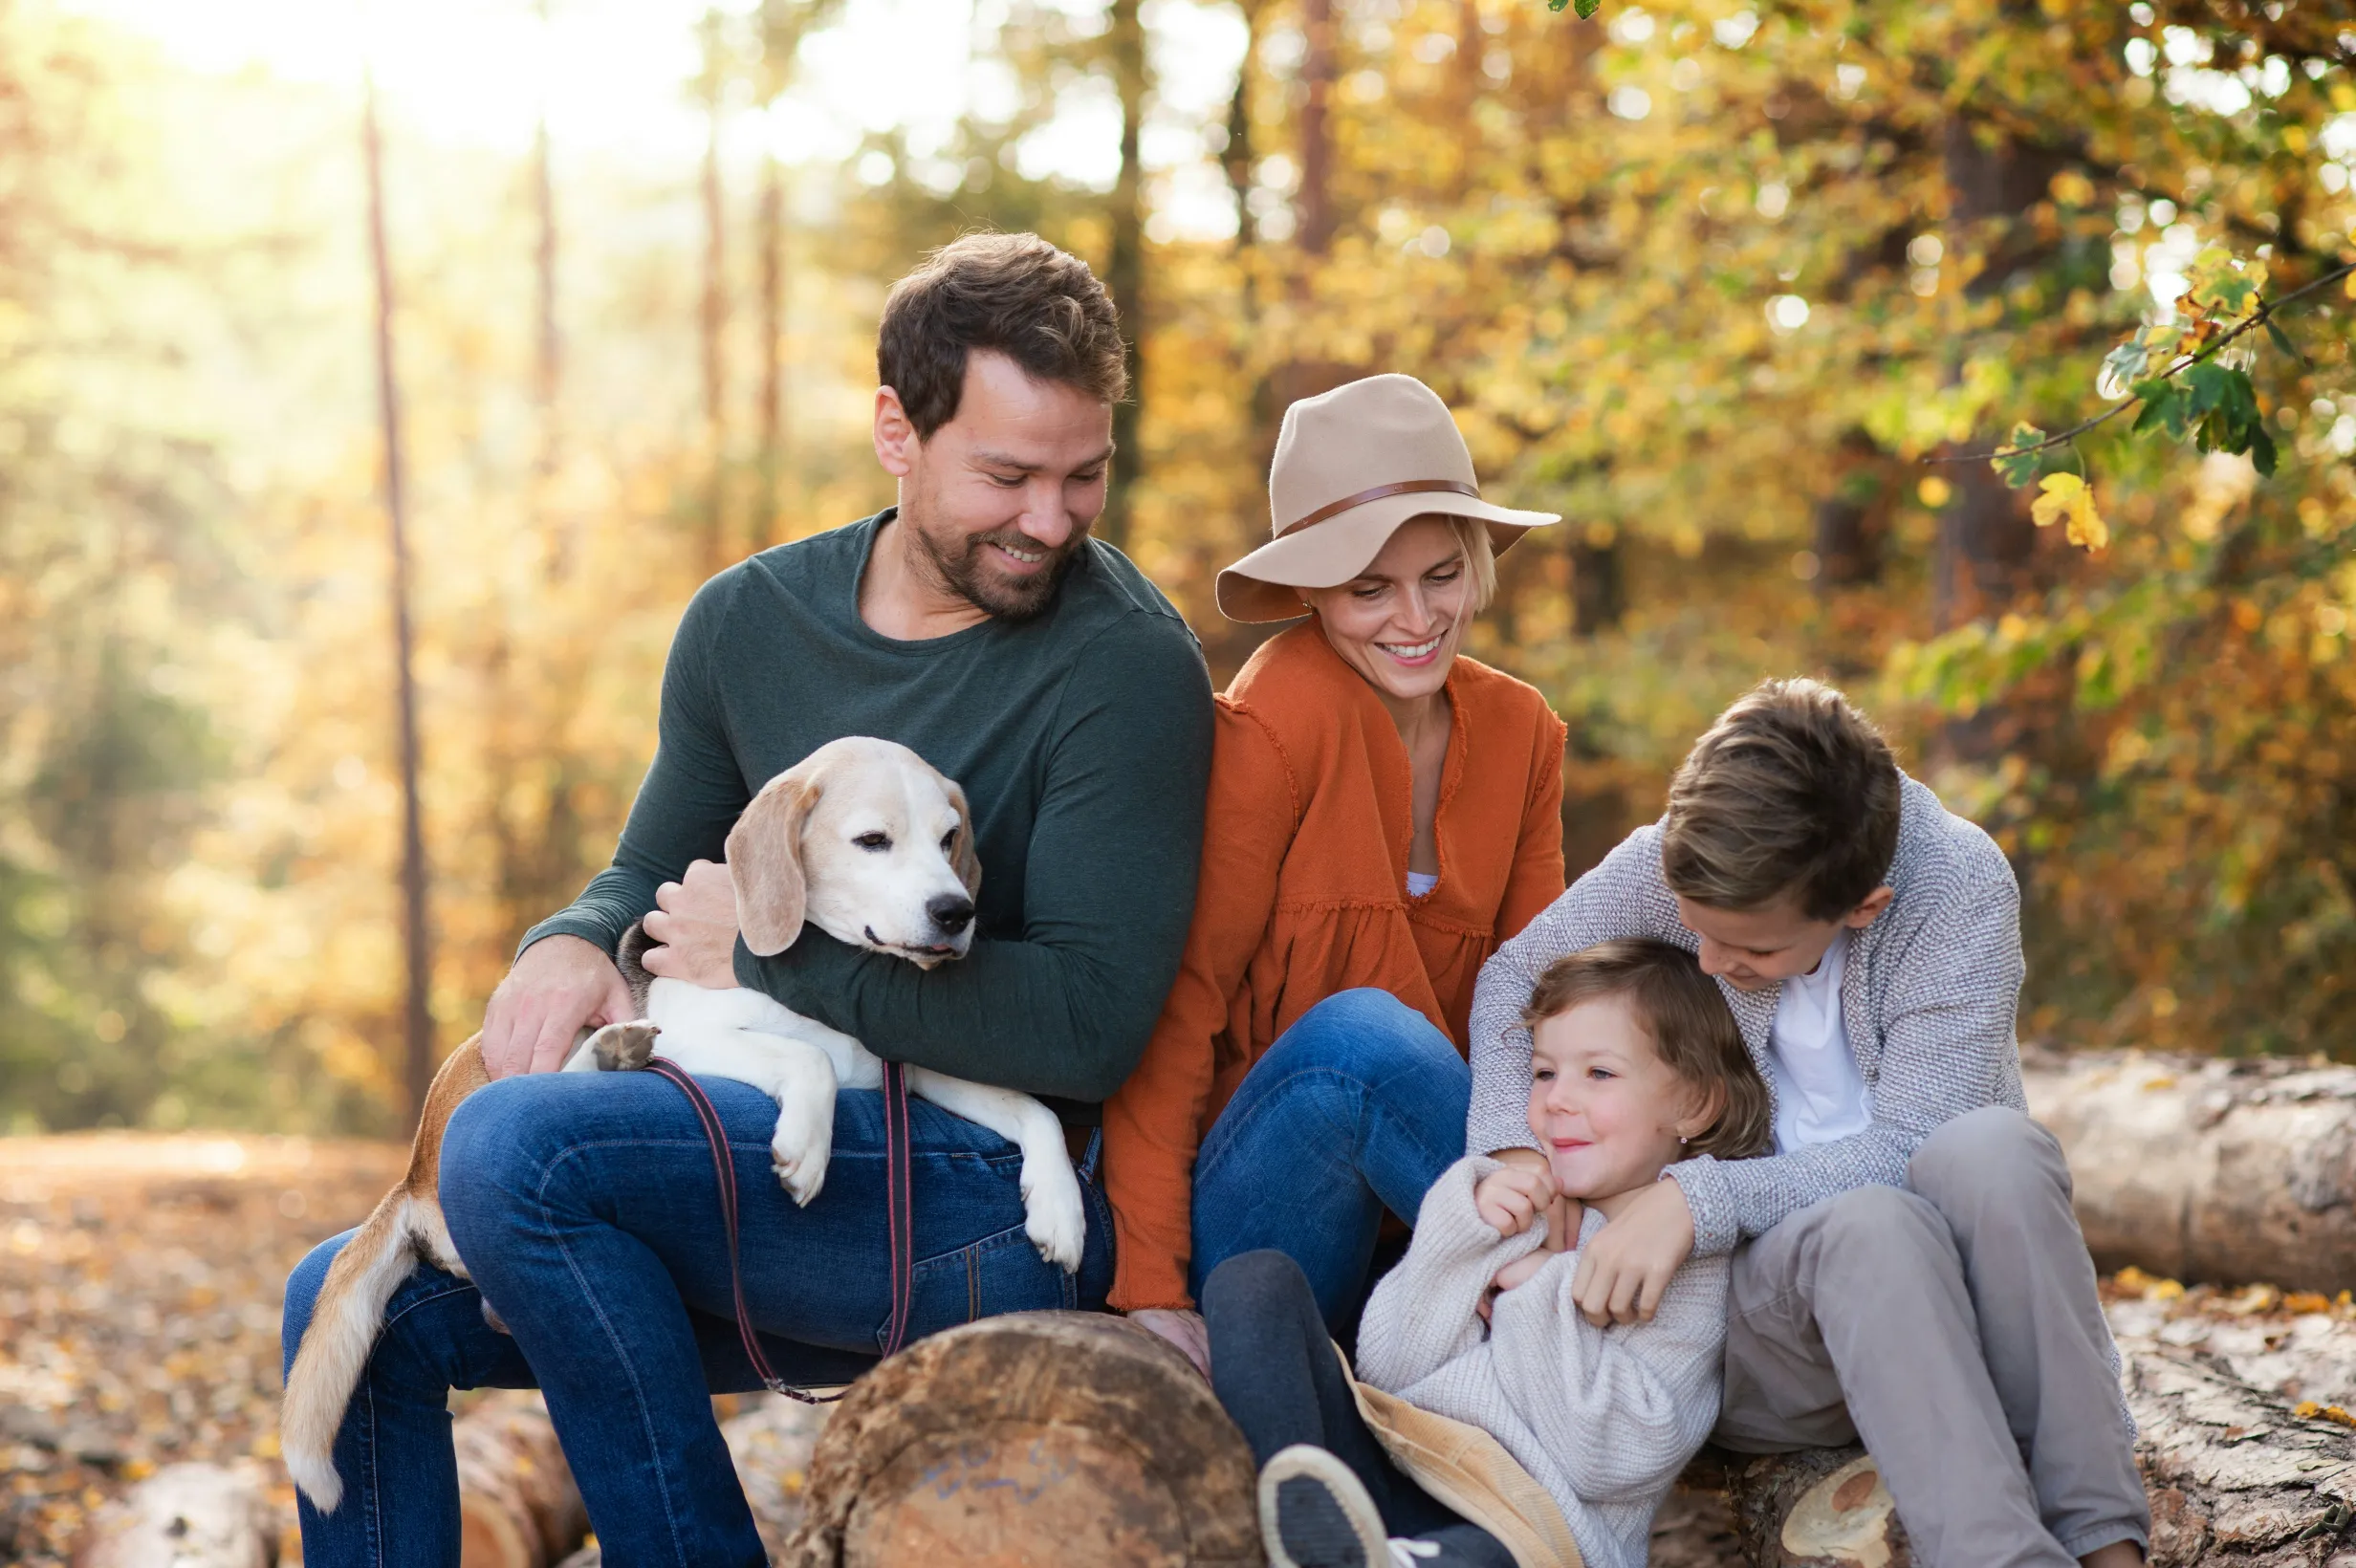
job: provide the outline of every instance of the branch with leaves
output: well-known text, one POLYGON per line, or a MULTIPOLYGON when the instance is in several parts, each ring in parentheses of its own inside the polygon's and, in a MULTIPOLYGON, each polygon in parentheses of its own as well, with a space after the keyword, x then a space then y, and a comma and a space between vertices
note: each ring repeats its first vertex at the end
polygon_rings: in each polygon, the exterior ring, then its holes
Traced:
MULTIPOLYGON (((2126 390, 2101 412, 2052 436, 2028 424, 2016 424, 2003 446, 1992 451, 1928 457, 1926 463, 1987 462, 2015 490, 2038 479, 2043 453, 2065 446, 2133 408, 2141 408, 2130 429, 2135 435, 2162 429, 2172 440, 2192 439, 2199 450, 2249 455, 2258 473, 2272 476, 2279 459, 2247 368, 2221 361, 2226 349, 2260 329, 2275 347, 2304 362, 2304 358, 2275 317, 2286 307, 2339 281, 2356 299, 2356 262, 2343 263, 2298 289, 2269 300, 2262 295, 2268 271, 2264 260, 2243 260, 2214 247, 2196 258, 2188 288, 2177 303, 2190 314, 2184 321, 2141 328, 2105 355, 2098 388, 2126 390)), ((2083 473, 2045 473, 2031 515, 2039 527, 2064 522, 2071 541, 2089 549, 2102 549, 2108 535, 2083 473)))

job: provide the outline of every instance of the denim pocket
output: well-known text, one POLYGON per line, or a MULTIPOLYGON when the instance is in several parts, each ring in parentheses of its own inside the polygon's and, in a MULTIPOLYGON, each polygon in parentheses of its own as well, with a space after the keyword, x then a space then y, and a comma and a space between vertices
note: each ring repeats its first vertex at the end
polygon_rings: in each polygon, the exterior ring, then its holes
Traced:
MULTIPOLYGON (((1079 1289, 1076 1277, 1041 1257, 1021 1224, 982 1238, 963 1248, 916 1262, 911 1275, 909 1341, 958 1324, 1011 1312, 1078 1307, 1079 1289)), ((888 1317, 878 1326, 874 1338, 880 1351, 887 1341, 891 1325, 888 1317)))

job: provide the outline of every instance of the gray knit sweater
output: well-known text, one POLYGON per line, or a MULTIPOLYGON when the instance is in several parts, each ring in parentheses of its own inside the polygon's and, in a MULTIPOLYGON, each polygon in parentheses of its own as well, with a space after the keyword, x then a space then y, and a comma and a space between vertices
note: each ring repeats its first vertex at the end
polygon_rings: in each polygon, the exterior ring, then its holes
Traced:
MULTIPOLYGON (((1872 926, 1852 935, 1841 997, 1847 1038, 1871 1098, 1872 1124, 1852 1136, 1760 1159, 1723 1163, 1704 1156, 1669 1167, 1693 1211, 1698 1255, 1717 1254, 1827 1196, 1870 1184, 1904 1186, 1909 1159, 1929 1132, 1960 1114, 1995 1103, 2025 1110, 2014 1024, 2023 970, 2016 880, 2000 850, 1978 827, 1947 812, 1929 787, 1905 778, 1898 849, 1887 878, 1895 901, 1872 926)), ((1534 1144, 1527 1123, 1531 1044, 1517 1020, 1542 969, 1555 958, 1608 939, 1655 936, 1695 951, 1699 940, 1682 926, 1661 870, 1659 824, 1639 828, 1487 962, 1478 979, 1470 1023, 1473 1092, 1467 1147, 1475 1154, 1534 1144)), ((1767 1053, 1780 987, 1747 992, 1720 983, 1750 1051, 1774 1092, 1767 1053)))
MULTIPOLYGON (((1718 1412, 1729 1269, 1724 1256, 1691 1258, 1674 1274, 1652 1321, 1595 1328, 1579 1313, 1571 1294, 1580 1252, 1568 1251, 1495 1300, 1488 1326, 1474 1309, 1498 1269, 1540 1246, 1544 1226, 1506 1238, 1477 1215, 1472 1189, 1499 1162, 1471 1155, 1448 1168, 1424 1198, 1407 1256, 1378 1284, 1361 1322, 1356 1371, 1363 1381, 1423 1409, 1486 1429, 1556 1499, 1589 1568, 1645 1568, 1653 1513, 1713 1426, 1718 1412)), ((1581 1230, 1582 1247, 1604 1226, 1603 1216, 1590 1208, 1581 1230)))

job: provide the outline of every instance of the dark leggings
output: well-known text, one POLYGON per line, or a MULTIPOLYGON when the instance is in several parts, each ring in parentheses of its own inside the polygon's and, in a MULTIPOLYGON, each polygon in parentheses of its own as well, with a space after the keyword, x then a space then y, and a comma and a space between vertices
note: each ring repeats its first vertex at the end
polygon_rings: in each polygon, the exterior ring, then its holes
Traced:
POLYGON ((1218 1265, 1207 1279, 1200 1300, 1210 1338, 1213 1391, 1251 1445, 1255 1464, 1263 1466, 1279 1450, 1298 1443, 1331 1451, 1355 1473, 1374 1500, 1388 1535, 1440 1542, 1449 1552, 1440 1561, 1476 1568, 1513 1568, 1514 1557, 1494 1536, 1448 1509, 1395 1466, 1362 1418, 1306 1275, 1294 1260, 1280 1252, 1264 1250, 1241 1253, 1218 1265))

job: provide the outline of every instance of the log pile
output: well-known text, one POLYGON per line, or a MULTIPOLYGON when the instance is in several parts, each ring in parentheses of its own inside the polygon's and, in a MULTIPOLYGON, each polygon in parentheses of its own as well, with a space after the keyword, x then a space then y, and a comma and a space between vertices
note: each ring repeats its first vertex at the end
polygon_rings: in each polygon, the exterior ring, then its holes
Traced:
POLYGON ((98 1511, 75 1550, 74 1568, 274 1568, 278 1560, 277 1519, 269 1500, 267 1480, 257 1467, 190 1462, 165 1466, 98 1511))
POLYGON ((586 1511, 539 1395, 513 1390, 491 1396, 455 1422, 453 1431, 459 1481, 463 1568, 549 1568, 580 1544, 588 1530, 586 1511))
POLYGON ((2332 1294, 2356 1288, 2356 1067, 2247 1059, 2157 1057, 2128 1053, 2073 1056, 2032 1054, 2023 1063, 2031 1114, 2055 1132, 2069 1154, 2081 1224, 2099 1267, 2108 1271, 2133 1266, 2176 1279, 2231 1282, 2265 1280, 2286 1289, 2332 1294))

